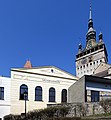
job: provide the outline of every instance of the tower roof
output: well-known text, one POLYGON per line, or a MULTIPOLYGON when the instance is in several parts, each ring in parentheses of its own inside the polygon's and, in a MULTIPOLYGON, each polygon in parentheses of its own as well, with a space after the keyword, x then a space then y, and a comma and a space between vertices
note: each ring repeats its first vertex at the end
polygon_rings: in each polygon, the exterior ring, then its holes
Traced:
POLYGON ((32 64, 31 64, 30 60, 27 60, 24 66, 24 68, 32 68, 32 64))
POLYGON ((92 13, 92 7, 90 2, 90 10, 89 14, 88 27, 88 31, 86 35, 86 49, 89 49, 96 45, 96 32, 94 28, 93 27, 92 13))
POLYGON ((92 15, 92 7, 90 2, 90 11, 88 24, 88 29, 93 28, 93 24, 92 15))

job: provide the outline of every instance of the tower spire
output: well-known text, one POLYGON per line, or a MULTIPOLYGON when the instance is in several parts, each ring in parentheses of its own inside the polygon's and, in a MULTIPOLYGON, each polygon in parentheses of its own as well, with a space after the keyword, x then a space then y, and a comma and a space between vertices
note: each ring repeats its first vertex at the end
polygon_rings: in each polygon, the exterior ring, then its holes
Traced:
POLYGON ((88 25, 88 29, 92 27, 93 29, 93 25, 92 14, 92 9, 91 0, 90 1, 90 9, 89 20, 88 25))
POLYGON ((90 1, 90 14, 89 19, 92 19, 92 11, 91 0, 90 1))
POLYGON ((87 41, 86 45, 86 49, 90 49, 94 44, 95 46, 96 40, 96 32, 93 27, 93 23, 92 14, 92 7, 91 0, 90 1, 90 10, 89 14, 88 27, 88 31, 86 35, 86 43, 87 41))

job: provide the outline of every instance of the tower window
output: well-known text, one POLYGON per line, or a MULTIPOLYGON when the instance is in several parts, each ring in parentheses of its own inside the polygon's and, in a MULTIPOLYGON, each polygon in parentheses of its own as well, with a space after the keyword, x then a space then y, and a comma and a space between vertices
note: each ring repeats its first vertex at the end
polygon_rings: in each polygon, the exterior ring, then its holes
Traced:
POLYGON ((94 48, 90 50, 92 51, 90 52, 94 52, 94 48))
POLYGON ((103 45, 100 45, 100 49, 104 48, 103 47, 103 45))
POLYGON ((88 55, 90 52, 90 50, 88 50, 87 53, 88 55))
POLYGON ((98 50, 98 47, 96 47, 95 50, 98 50))
POLYGON ((89 64, 92 65, 92 63, 89 64))
POLYGON ((79 58, 79 55, 76 55, 76 58, 79 58))
POLYGON ((86 55, 86 52, 84 52, 84 55, 86 55))
POLYGON ((99 61, 102 62, 102 60, 99 61))
POLYGON ((92 63, 95 64, 95 62, 92 63))

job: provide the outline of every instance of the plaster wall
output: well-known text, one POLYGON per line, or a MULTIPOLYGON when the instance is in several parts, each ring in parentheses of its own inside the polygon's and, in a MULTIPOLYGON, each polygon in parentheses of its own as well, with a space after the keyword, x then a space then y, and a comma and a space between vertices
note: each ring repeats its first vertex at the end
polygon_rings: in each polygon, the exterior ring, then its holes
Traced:
POLYGON ((27 108, 27 112, 36 109, 42 109, 47 107, 47 104, 54 104, 61 103, 61 95, 62 89, 64 89, 68 90, 68 89, 72 84, 76 82, 76 80, 65 79, 65 76, 62 78, 51 76, 39 75, 27 73, 12 71, 11 74, 11 80, 12 78, 11 87, 11 113, 15 114, 19 114, 24 113, 24 100, 20 100, 19 95, 20 97, 20 87, 23 83, 24 84, 28 86, 28 95, 27 108), (35 101, 35 87, 37 86, 41 86, 43 91, 43 100, 41 101, 35 101), (56 102, 49 102, 49 89, 52 87, 56 88, 55 89, 55 96, 56 102))
POLYGON ((11 107, 10 98, 10 93, 11 83, 11 79, 6 77, 0 77, 0 87, 4 87, 4 99, 2 100, 0 100, 0 118, 4 119, 3 118, 4 116, 8 114, 10 114, 10 105, 11 107))

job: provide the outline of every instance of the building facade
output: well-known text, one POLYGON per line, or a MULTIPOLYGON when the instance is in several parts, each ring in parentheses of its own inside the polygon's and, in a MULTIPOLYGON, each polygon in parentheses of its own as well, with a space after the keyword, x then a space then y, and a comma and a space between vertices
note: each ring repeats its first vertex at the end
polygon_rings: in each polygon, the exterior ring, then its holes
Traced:
POLYGON ((30 68, 12 69, 11 70, 11 114, 19 114, 24 113, 24 92, 27 92, 27 96, 26 99, 27 99, 26 103, 27 107, 26 106, 27 112, 36 109, 42 109, 47 107, 47 104, 54 104, 63 103, 67 103, 68 89, 69 87, 77 81, 77 77, 74 76, 64 71, 52 66, 48 66, 46 67, 30 68))
POLYGON ((68 90, 68 103, 75 103, 82 102, 80 103, 89 102, 98 102, 104 99, 108 99, 110 98, 111 100, 111 80, 106 78, 94 76, 88 75, 84 75, 84 76, 80 78, 77 82, 70 86, 68 90), (77 90, 78 89, 80 90, 77 90))
POLYGON ((10 114, 11 101, 10 97, 11 87, 11 78, 3 77, 1 75, 0 80, 0 119, 2 120, 3 116, 10 114))

